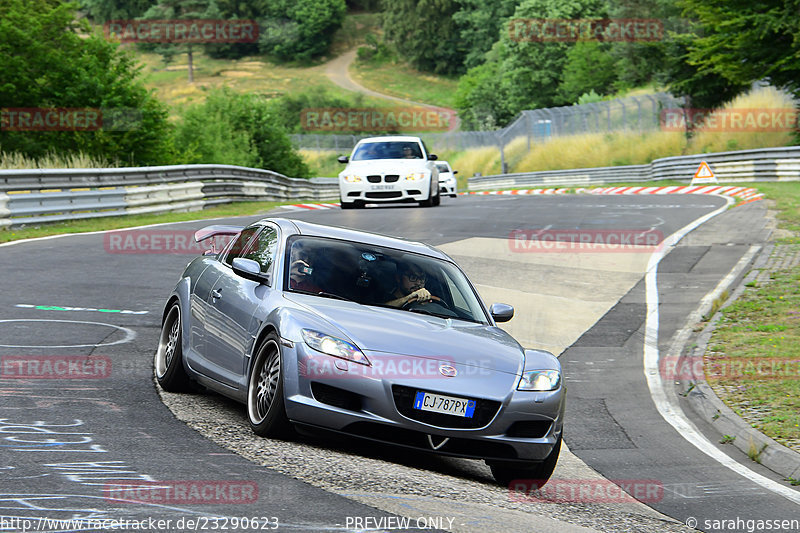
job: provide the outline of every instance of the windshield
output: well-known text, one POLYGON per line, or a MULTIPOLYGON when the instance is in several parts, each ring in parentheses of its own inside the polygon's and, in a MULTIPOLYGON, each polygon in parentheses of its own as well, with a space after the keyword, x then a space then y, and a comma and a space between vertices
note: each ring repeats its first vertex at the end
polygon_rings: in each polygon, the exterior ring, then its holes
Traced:
POLYGON ((360 144, 356 149, 351 159, 353 161, 357 161, 383 159, 422 159, 423 157, 419 143, 412 141, 388 141, 384 142, 373 142, 360 144))
POLYGON ((448 318, 487 323, 487 318, 473 289, 460 269, 450 262, 388 248, 326 238, 295 236, 288 241, 284 290, 315 295, 320 297, 350 300, 365 305, 378 306, 448 318), (423 301, 406 301, 411 293, 424 288, 430 296, 423 301))
POLYGON ((450 169, 447 164, 444 164, 440 163, 436 165, 440 173, 441 172, 451 172, 450 169))

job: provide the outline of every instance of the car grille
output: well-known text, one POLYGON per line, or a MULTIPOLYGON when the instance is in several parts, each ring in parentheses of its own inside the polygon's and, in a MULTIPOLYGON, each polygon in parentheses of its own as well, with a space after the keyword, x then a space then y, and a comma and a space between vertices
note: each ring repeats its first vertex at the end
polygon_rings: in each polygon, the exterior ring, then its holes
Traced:
MULTIPOLYGON (((457 397, 476 401, 476 408, 471 418, 419 410, 413 408, 414 399, 418 391, 437 393, 434 391, 430 391, 398 385, 393 385, 392 390, 396 408, 403 416, 422 423, 442 428, 465 429, 474 429, 484 427, 490 423, 497 413, 500 407, 500 402, 460 395, 456 395, 457 397)), ((447 396, 454 396, 448 392, 447 396)))
POLYGON ((393 198, 397 198, 402 197, 402 192, 398 191, 385 191, 381 192, 368 192, 364 194, 366 198, 384 199, 393 198))
MULTIPOLYGON (((345 427, 342 431, 356 436, 373 440, 430 452, 433 451, 425 433, 404 428, 369 422, 356 422, 345 427)), ((469 438, 452 437, 435 453, 463 457, 502 460, 513 460, 519 458, 516 450, 509 444, 469 438)), ((441 441, 441 437, 434 436, 434 440, 437 444, 441 441)))
POLYGON ((379 175, 369 175, 368 174, 367 179, 370 183, 380 183, 381 181, 381 176, 379 175))
POLYGON ((399 175, 385 175, 384 179, 386 183, 390 183, 397 182, 399 179, 399 175))

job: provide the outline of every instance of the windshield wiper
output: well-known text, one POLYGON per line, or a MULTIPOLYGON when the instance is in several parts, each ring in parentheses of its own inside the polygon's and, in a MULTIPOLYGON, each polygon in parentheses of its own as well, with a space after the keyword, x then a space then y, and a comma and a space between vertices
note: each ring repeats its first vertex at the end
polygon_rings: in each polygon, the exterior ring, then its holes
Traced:
POLYGON ((337 294, 322 291, 315 293, 311 293, 322 297, 326 297, 329 298, 342 300, 357 303, 355 301, 337 294))
POLYGON ((323 291, 311 291, 300 289, 291 289, 292 292, 304 294, 312 295, 334 299, 342 300, 351 302, 355 302, 350 299, 336 294, 323 291))

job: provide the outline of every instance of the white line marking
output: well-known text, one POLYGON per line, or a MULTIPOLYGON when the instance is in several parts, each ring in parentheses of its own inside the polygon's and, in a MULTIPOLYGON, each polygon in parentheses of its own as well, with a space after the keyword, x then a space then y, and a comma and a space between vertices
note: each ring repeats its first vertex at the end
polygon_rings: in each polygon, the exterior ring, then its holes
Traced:
POLYGON ((669 236, 665 241, 665 245, 651 255, 646 274, 646 322, 644 352, 644 372, 651 395, 657 409, 666 422, 670 424, 684 438, 701 451, 727 468, 759 485, 800 505, 800 493, 757 473, 736 461, 715 447, 696 427, 667 395, 659 371, 658 329, 659 325, 657 267, 662 258, 688 233, 702 224, 726 210, 733 202, 732 198, 726 197, 726 205, 696 220, 669 236))
POLYGON ((93 344, 57 345, 10 345, 0 344, 0 347, 9 348, 40 348, 44 349, 55 348, 71 348, 94 347, 103 347, 126 343, 136 339, 136 333, 132 330, 128 328, 112 324, 99 322, 66 320, 44 319, 2 319, 0 323, 23 322, 50 322, 63 323, 84 324, 105 326, 122 331, 126 335, 123 339, 107 343, 93 344))

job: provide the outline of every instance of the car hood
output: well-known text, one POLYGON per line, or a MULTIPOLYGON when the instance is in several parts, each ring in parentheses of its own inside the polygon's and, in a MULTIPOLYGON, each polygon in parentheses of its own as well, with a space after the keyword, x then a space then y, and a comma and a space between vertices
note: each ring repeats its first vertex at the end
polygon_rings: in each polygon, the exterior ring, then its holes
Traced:
POLYGON ((387 160, 377 160, 355 161, 350 162, 346 168, 340 175, 355 174, 365 175, 374 174, 399 174, 429 170, 427 165, 427 161, 423 159, 391 159, 387 160))
POLYGON ((458 320, 452 320, 396 309, 362 305, 354 302, 331 300, 305 295, 291 294, 286 297, 309 310, 339 330, 340 334, 352 341, 363 351, 423 357, 445 362, 456 363, 514 374, 520 374, 524 361, 524 350, 509 334, 497 327, 458 320))

